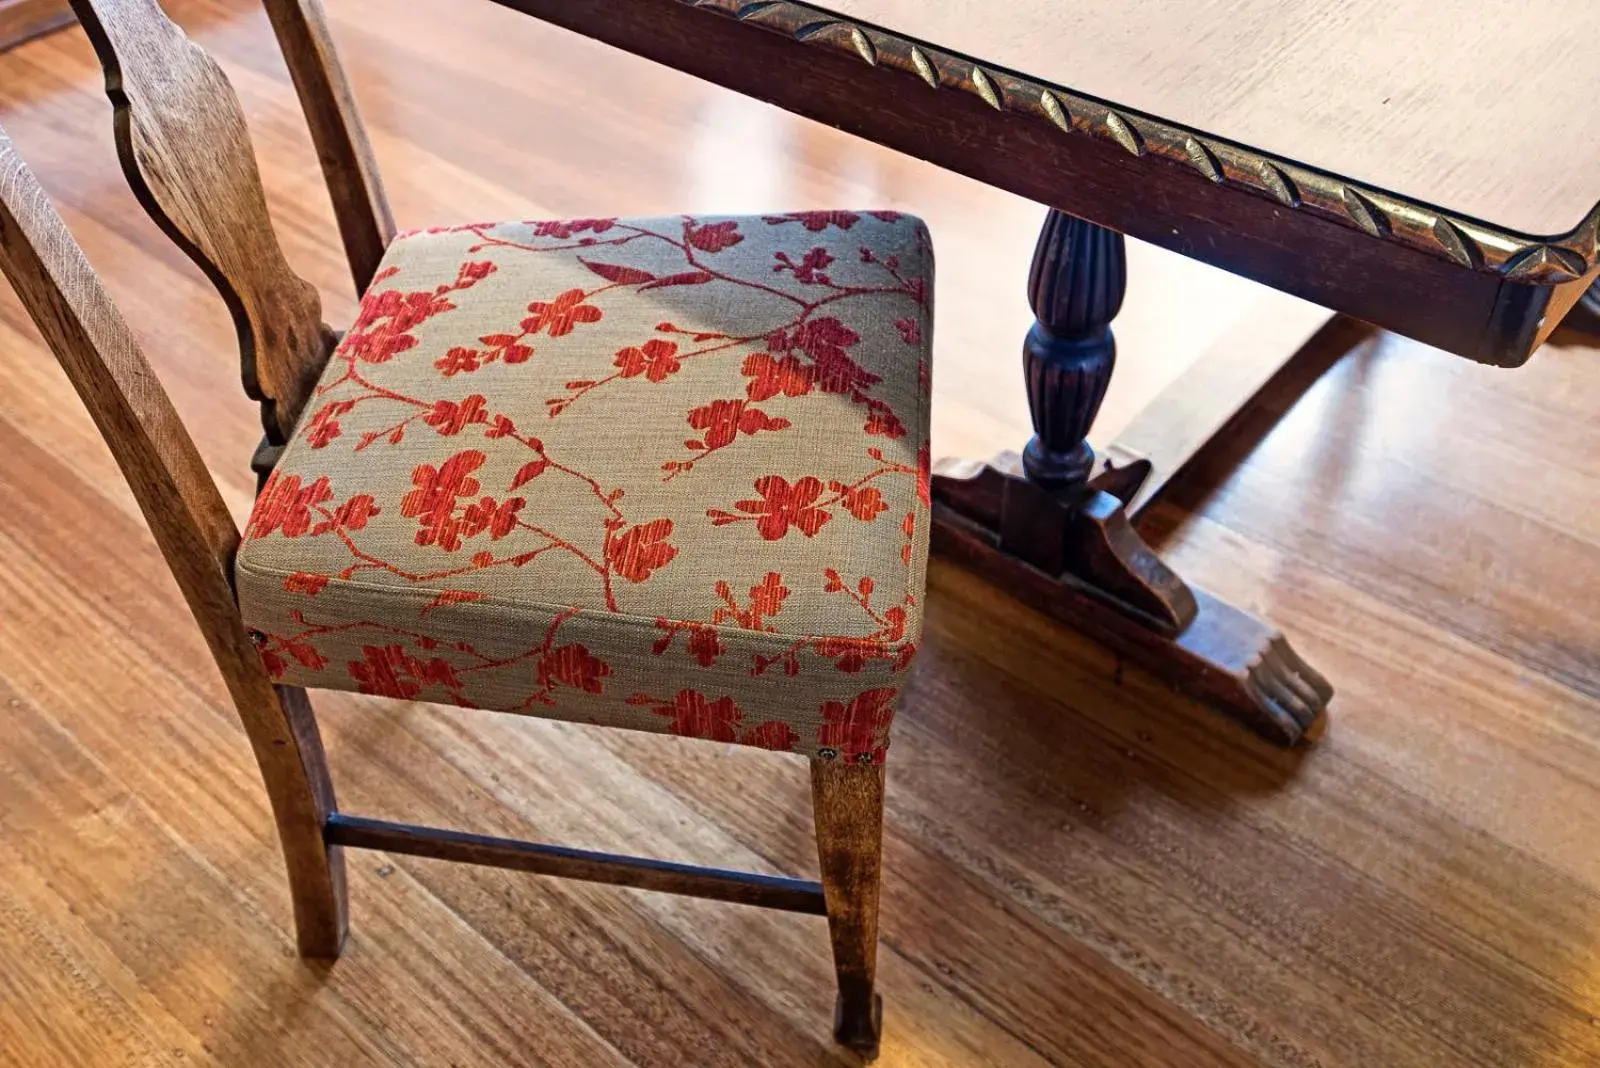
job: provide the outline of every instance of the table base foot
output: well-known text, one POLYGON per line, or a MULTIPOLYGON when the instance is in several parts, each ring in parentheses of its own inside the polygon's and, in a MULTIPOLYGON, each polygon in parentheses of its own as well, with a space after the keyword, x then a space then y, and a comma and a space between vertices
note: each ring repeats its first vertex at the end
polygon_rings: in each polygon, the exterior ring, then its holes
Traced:
POLYGON ((1262 738, 1286 748, 1313 735, 1334 692, 1328 681, 1293 650, 1282 633, 1265 621, 1182 581, 1134 531, 1118 498, 1093 486, 1076 495, 1056 496, 1023 478, 1017 456, 1007 453, 989 464, 941 463, 934 478, 933 550, 967 567, 1027 605, 1073 627, 1184 692, 1211 703, 1262 738))

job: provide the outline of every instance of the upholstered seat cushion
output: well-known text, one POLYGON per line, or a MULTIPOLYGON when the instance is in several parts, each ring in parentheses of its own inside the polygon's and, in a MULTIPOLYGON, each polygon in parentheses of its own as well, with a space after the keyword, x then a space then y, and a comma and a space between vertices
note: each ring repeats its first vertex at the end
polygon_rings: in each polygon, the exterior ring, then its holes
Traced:
POLYGON ((240 607, 271 673, 285 682, 660 731, 864 762, 882 760, 898 692, 919 635, 928 528, 929 343, 933 261, 925 226, 893 212, 830 212, 730 218, 647 218, 477 224, 406 234, 395 241, 251 515, 235 568, 240 607))

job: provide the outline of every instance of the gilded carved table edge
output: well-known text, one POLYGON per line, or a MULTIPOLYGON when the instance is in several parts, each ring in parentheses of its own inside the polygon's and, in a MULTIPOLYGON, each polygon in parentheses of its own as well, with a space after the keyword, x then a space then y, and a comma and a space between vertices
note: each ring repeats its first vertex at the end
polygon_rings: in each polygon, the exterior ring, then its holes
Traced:
POLYGON ((1244 190, 1286 208, 1328 218, 1382 240, 1413 248, 1470 270, 1494 273, 1521 284, 1553 286, 1577 280, 1600 266, 1600 203, 1567 234, 1543 238, 1518 234, 1192 130, 1056 86, 1026 79, 867 25, 852 22, 820 7, 784 0, 672 0, 915 78, 928 87, 972 94, 996 110, 1027 116, 1051 125, 1063 136, 1085 136, 1113 142, 1132 157, 1182 167, 1199 180, 1244 190))

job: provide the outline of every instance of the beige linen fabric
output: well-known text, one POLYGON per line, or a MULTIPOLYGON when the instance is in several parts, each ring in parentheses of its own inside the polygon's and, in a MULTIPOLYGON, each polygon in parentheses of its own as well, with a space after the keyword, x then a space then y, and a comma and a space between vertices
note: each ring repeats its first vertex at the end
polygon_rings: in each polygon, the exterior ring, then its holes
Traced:
POLYGON ((471 224, 397 238, 252 514, 236 565, 240 606, 270 671, 284 682, 624 726, 865 762, 882 760, 897 694, 919 637, 929 521, 928 432, 932 251, 921 221, 891 212, 822 212, 750 217, 609 219, 471 224))

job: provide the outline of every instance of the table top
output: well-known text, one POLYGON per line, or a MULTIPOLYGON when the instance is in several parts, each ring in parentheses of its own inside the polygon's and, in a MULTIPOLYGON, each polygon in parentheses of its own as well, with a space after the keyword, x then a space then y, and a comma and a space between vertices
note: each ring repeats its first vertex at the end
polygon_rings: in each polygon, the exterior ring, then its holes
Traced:
POLYGON ((1600 202, 1600 0, 1117 0, 817 0, 821 8, 1037 81, 1055 85, 1525 235, 1562 235, 1575 228, 1600 202))
POLYGON ((1472 359, 1513 367, 1526 361, 1600 274, 1599 68, 1584 51, 1600 38, 1600 0, 1119 0, 820 0, 495 0, 518 10, 1055 208, 1472 359))

